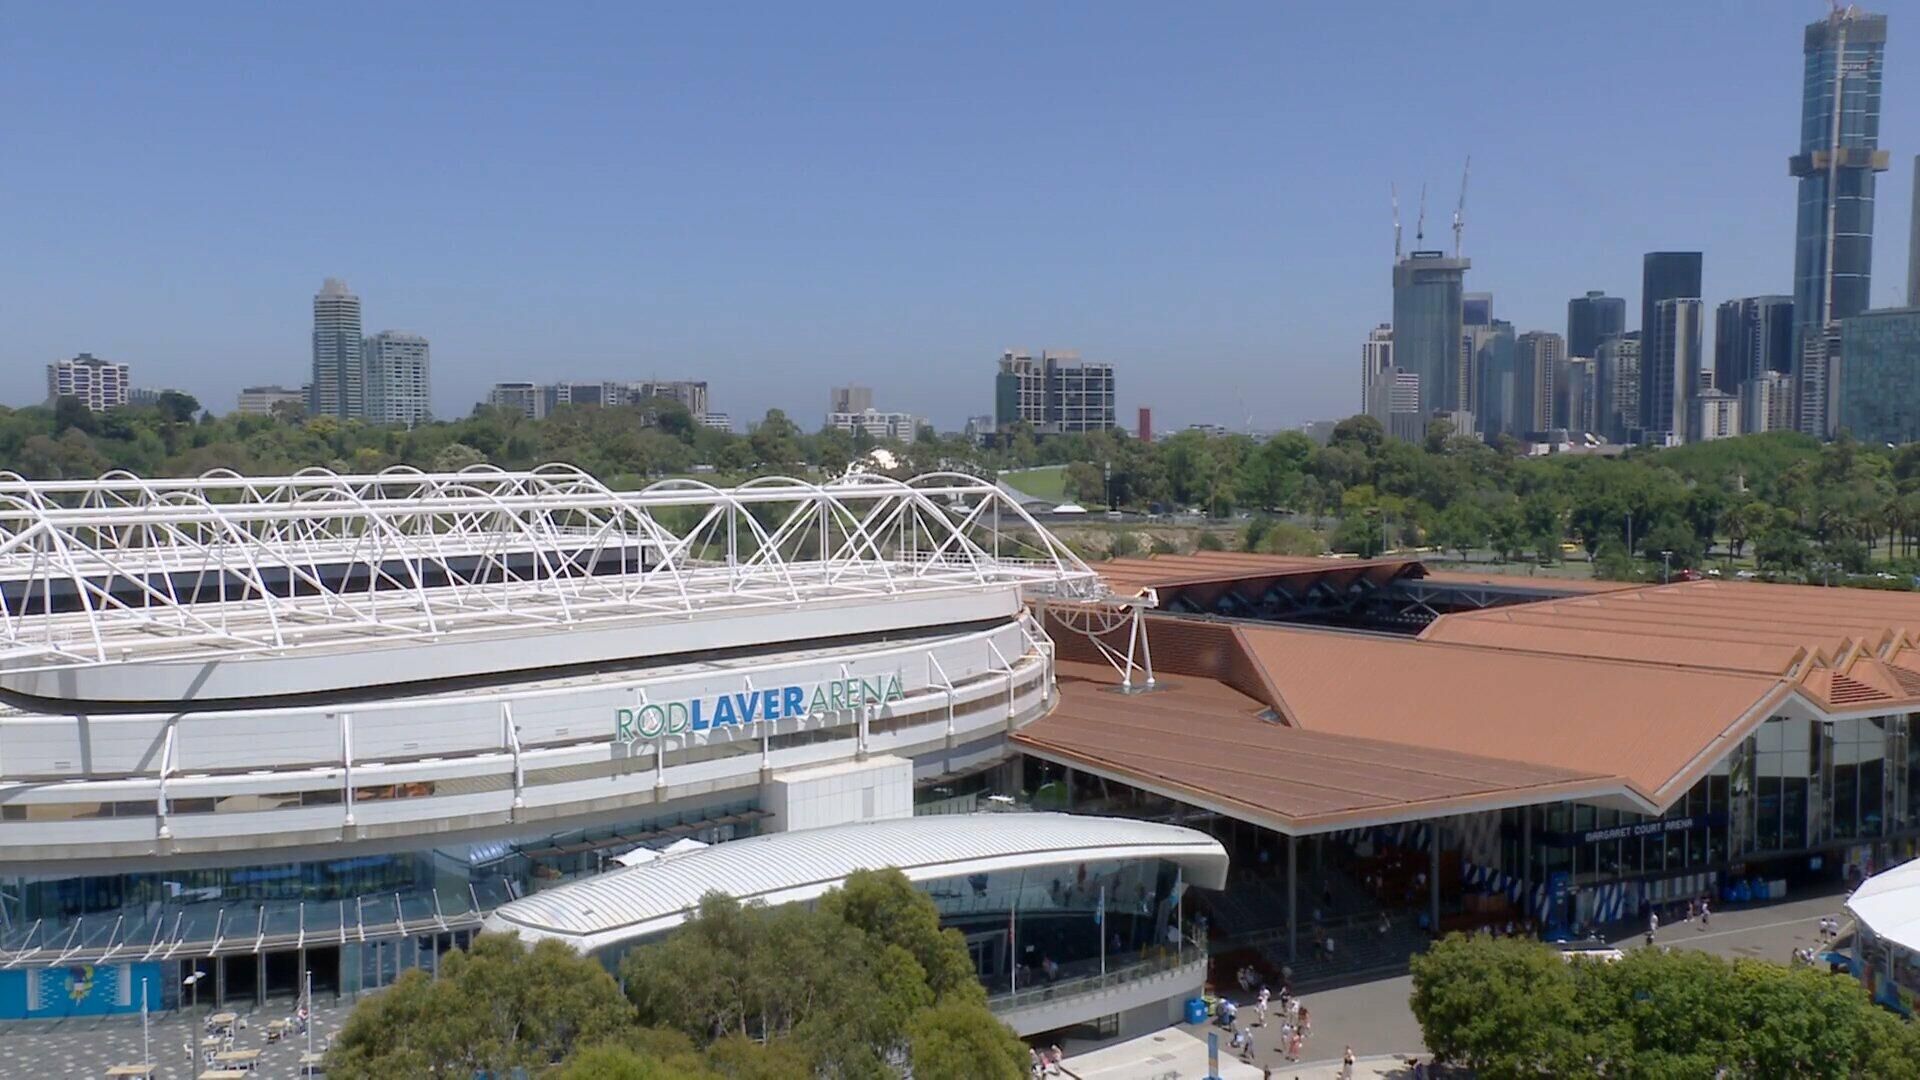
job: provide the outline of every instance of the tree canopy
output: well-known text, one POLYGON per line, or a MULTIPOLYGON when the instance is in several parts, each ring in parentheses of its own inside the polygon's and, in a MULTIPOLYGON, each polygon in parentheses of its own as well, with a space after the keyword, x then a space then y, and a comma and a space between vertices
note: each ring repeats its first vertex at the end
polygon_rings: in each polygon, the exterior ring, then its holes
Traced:
POLYGON ((506 1075, 512 1068, 568 1080, 780 1080, 796 1076, 1016 1080, 1026 1074, 1027 1048, 989 1009, 960 934, 940 928, 937 909, 896 870, 857 872, 813 907, 743 905, 716 893, 705 897, 694 917, 666 940, 635 949, 619 965, 626 993, 602 965, 550 940, 527 949, 512 935, 480 934, 469 951, 446 954, 437 980, 416 969, 356 1006, 327 1057, 329 1077, 506 1075))
POLYGON ((1452 935, 1413 961, 1412 1009, 1434 1054, 1489 1078, 1591 1075, 1642 1077, 1920 1077, 1920 1028, 1875 1006, 1852 978, 1758 960, 1727 960, 1694 950, 1634 949, 1616 963, 1566 959, 1552 948, 1528 941, 1452 935))

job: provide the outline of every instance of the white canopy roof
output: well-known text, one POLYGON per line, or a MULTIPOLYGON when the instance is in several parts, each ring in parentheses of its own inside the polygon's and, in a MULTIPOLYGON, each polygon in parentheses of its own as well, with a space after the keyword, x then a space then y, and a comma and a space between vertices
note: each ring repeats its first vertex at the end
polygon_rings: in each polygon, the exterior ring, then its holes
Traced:
POLYGON ((855 869, 897 867, 913 882, 1098 859, 1172 859, 1182 864, 1187 883, 1216 889, 1224 886, 1229 857, 1217 839, 1185 827, 1136 820, 1055 814, 984 813, 903 818, 763 835, 660 858, 549 889, 500 907, 485 920, 486 930, 518 932, 523 939, 557 938, 586 953, 656 935, 680 926, 708 891, 772 905, 812 900, 835 888, 855 869))
POLYGON ((1920 952, 1920 859, 1915 859, 1869 878, 1847 899, 1846 908, 1875 935, 1909 950, 1920 952))

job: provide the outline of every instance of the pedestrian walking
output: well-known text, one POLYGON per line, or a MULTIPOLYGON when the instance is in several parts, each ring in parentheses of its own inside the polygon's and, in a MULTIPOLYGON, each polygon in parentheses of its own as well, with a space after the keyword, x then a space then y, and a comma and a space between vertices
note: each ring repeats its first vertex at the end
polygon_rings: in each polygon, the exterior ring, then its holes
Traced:
POLYGON ((1257 997, 1256 1008, 1258 1019, 1256 1026, 1264 1026, 1266 1022, 1270 999, 1270 990, 1262 985, 1257 997))
POLYGON ((1710 923, 1710 908, 1706 899, 1702 898, 1700 905, 1701 927, 1704 931, 1710 923))
POLYGON ((1648 947, 1652 947, 1655 942, 1657 933, 1659 926, 1659 920, 1657 912, 1650 912, 1646 937, 1646 943, 1648 947))
POLYGON ((1342 1080, 1352 1080, 1356 1062, 1355 1053, 1349 1044, 1344 1051, 1340 1076, 1342 1080))

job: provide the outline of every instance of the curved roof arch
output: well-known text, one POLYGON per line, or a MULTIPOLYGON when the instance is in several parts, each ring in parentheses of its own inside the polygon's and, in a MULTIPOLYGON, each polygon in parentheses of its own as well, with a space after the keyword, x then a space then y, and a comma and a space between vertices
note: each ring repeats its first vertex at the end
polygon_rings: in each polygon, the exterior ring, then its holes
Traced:
POLYGON ((1211 836, 1186 827, 1143 821, 1052 813, 983 813, 970 815, 937 815, 858 823, 752 837, 660 859, 562 885, 504 905, 485 919, 486 930, 518 932, 524 940, 559 939, 584 954, 633 942, 680 927, 708 892, 721 892, 742 901, 774 905, 807 901, 825 895, 856 869, 898 867, 912 882, 1100 859, 1170 859, 1181 865, 1187 882, 1205 888, 1223 888, 1229 861, 1224 847, 1211 836))

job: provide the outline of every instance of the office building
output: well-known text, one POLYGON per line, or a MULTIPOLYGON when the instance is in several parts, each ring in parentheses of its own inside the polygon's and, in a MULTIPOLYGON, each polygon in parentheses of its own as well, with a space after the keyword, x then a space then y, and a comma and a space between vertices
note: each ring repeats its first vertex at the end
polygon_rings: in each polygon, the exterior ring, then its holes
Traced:
POLYGON ((976 446, 984 445, 996 431, 995 417, 991 415, 981 414, 968 417, 963 427, 963 432, 968 441, 976 446))
POLYGON ((289 406, 303 412, 307 404, 308 390, 289 388, 277 385, 243 387, 238 395, 237 410, 241 415, 272 415, 278 407, 289 406))
POLYGON ((1598 427, 1595 414, 1596 382, 1596 361, 1590 357, 1569 357, 1563 369, 1565 376, 1562 383, 1565 389, 1561 396, 1566 404, 1566 413, 1560 425, 1576 436, 1596 432, 1598 427))
POLYGON ((431 414, 430 345, 423 336, 388 329, 366 338, 363 345, 365 419, 371 423, 413 427, 429 419, 431 414))
POLYGON ((1644 440, 1655 446, 1684 439, 1689 426, 1689 400, 1712 383, 1710 371, 1703 366, 1702 349, 1701 300, 1683 297, 1656 301, 1651 336, 1643 340, 1642 375, 1643 393, 1642 408, 1644 440))
POLYGON ((871 388, 857 384, 844 385, 830 388, 830 402, 828 412, 851 414, 863 413, 874 408, 873 392, 871 388))
POLYGON ((1822 438, 1832 434, 1829 396, 1833 383, 1830 371, 1814 369, 1832 363, 1829 326, 1869 307, 1876 173, 1887 169, 1888 154, 1878 148, 1883 54, 1887 35, 1886 17, 1836 5, 1828 16, 1805 27, 1800 139, 1797 153, 1789 159, 1789 171, 1798 181, 1794 268, 1795 357, 1802 430, 1822 438))
POLYGON ((1484 327, 1491 326, 1493 322, 1493 294, 1489 292, 1465 292, 1462 297, 1462 323, 1464 327, 1484 327))
POLYGON ((1669 252, 1648 252, 1643 259, 1641 329, 1643 354, 1640 427, 1646 430, 1680 432, 1684 427, 1684 405, 1675 405, 1670 396, 1661 394, 1655 386, 1657 366, 1652 362, 1655 341, 1656 305, 1663 300, 1702 297, 1702 254, 1698 252, 1669 252), (1655 414, 1651 412, 1657 401, 1678 409, 1656 422, 1655 414))
POLYGON ((904 412, 887 412, 869 408, 861 412, 841 412, 829 413, 826 418, 827 427, 878 441, 912 442, 922 428, 931 428, 931 424, 924 418, 904 412))
POLYGON ((1008 350, 1002 354, 995 384, 996 426, 1002 430, 1023 422, 1040 434, 1074 433, 1115 428, 1114 370, 1110 364, 1081 360, 1076 352, 1043 352, 1038 359, 1024 351, 1008 350))
POLYGON ((1391 324, 1383 323, 1370 331, 1363 345, 1362 384, 1362 411, 1366 411, 1374 383, 1386 372, 1394 367, 1393 354, 1393 336, 1391 324))
POLYGON ((129 404, 129 366, 124 363, 113 363, 84 352, 72 358, 51 363, 46 366, 48 404, 53 404, 63 397, 74 397, 90 411, 101 412, 129 404))
POLYGON ((1137 409, 1137 416, 1136 439, 1143 444, 1151 444, 1153 440, 1152 410, 1148 407, 1142 406, 1137 409))
POLYGON ((1717 307, 1713 370, 1715 386, 1737 394, 1740 386, 1768 371, 1793 372, 1793 302, 1790 296, 1770 295, 1727 300, 1717 307))
POLYGON ((517 412, 528 419, 540 419, 546 414, 545 395, 541 386, 531 382, 505 382, 493 384, 488 393, 486 403, 491 407, 502 408, 517 412))
POLYGON ((1590 290, 1582 297, 1571 299, 1568 303, 1566 345, 1569 356, 1596 357, 1601 339, 1626 332, 1624 298, 1607 296, 1604 291, 1590 290))
POLYGON ((1555 382, 1562 378, 1566 360, 1564 338, 1558 333, 1533 331, 1520 334, 1516 340, 1515 384, 1513 425, 1516 434, 1541 432, 1564 426, 1558 419, 1556 404, 1559 399, 1555 382))
POLYGON ((650 379, 624 384, 618 394, 623 404, 632 404, 655 398, 673 401, 684 407, 696 421, 707 414, 709 406, 709 386, 705 380, 666 380, 650 379))
POLYGON ((698 422, 708 429, 729 434, 733 432, 733 421, 730 414, 722 412, 708 412, 698 418, 698 422))
POLYGON ((1920 443, 1920 306, 1871 310, 1840 320, 1843 362, 1838 366, 1837 429, 1868 445, 1920 443))
POLYGON ((1696 393, 1689 406, 1689 425, 1686 438, 1688 442, 1708 441, 1741 435, 1740 398, 1717 388, 1709 388, 1696 393))
POLYGON ((1837 399, 1840 383, 1836 370, 1843 358, 1843 336, 1839 322, 1829 322, 1826 326, 1806 337, 1795 382, 1796 429, 1819 438, 1830 438, 1836 433, 1837 399))
POLYGON ((1441 251, 1415 251, 1396 263, 1393 274, 1394 302, 1392 327, 1395 367, 1420 377, 1421 390, 1420 413, 1427 416, 1461 407, 1461 366, 1464 276, 1471 262, 1464 258, 1451 258, 1441 251))
POLYGON ((1476 384, 1472 409, 1478 429, 1485 438, 1491 439, 1503 434, 1517 434, 1515 397, 1516 381, 1516 340, 1512 323, 1492 319, 1488 325, 1474 327, 1467 331, 1472 352, 1476 384))
POLYGON ((327 278, 313 300, 312 361, 311 399, 308 409, 309 415, 361 420, 366 414, 361 303, 341 279, 327 278))
POLYGON ((1920 154, 1914 158, 1914 173, 1908 260, 1908 274, 1907 303, 1909 307, 1920 307, 1920 154))
POLYGON ((1383 372, 1371 388, 1367 414, 1378 421, 1389 435, 1410 442, 1421 442, 1424 438, 1427 414, 1420 410, 1420 375, 1395 366, 1383 372))
POLYGON ((1636 441, 1636 433, 1640 428, 1641 356, 1642 338, 1638 330, 1605 339, 1598 345, 1595 360, 1595 420, 1600 434, 1613 442, 1624 443, 1636 441))
POLYGON ((1743 435, 1795 429, 1793 377, 1789 373, 1777 371, 1764 371, 1757 377, 1744 382, 1740 387, 1741 409, 1740 416, 1743 435))

